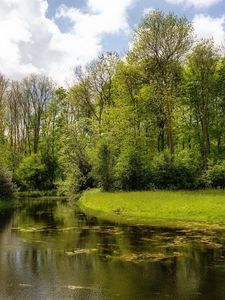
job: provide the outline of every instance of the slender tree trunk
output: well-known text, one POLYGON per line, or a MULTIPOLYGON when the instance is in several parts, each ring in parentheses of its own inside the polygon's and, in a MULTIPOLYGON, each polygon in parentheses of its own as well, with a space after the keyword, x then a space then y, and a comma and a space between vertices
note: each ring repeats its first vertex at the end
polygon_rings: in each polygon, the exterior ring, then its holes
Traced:
POLYGON ((172 124, 172 107, 170 99, 167 99, 167 103, 166 107, 167 111, 167 119, 166 123, 167 137, 167 144, 170 154, 171 158, 172 158, 174 151, 173 133, 172 124))
POLYGON ((165 148, 165 132, 164 134, 165 130, 165 122, 162 120, 161 119, 159 126, 158 142, 158 152, 162 152, 165 148))

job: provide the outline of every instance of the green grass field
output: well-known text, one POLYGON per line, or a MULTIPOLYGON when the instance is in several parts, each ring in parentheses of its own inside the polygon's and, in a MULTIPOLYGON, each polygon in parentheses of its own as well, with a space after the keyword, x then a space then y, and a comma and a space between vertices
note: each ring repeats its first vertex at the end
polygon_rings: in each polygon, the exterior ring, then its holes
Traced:
POLYGON ((171 226, 169 225, 178 226, 183 225, 191 227, 198 225, 211 225, 225 226, 225 191, 221 190, 189 191, 160 191, 138 192, 119 192, 111 193, 101 192, 98 190, 92 190, 84 193, 79 202, 80 207, 88 213, 104 219, 119 222, 133 224, 141 224, 171 226))

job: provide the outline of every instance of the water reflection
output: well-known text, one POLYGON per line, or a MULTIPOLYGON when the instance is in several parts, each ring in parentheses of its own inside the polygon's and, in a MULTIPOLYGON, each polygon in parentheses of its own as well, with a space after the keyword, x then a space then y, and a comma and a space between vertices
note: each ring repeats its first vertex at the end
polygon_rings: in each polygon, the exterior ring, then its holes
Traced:
POLYGON ((106 222, 100 222, 95 218, 87 216, 64 201, 33 200, 24 202, 22 207, 16 211, 1 215, 0 222, 0 299, 121 299, 197 299, 225 299, 225 231, 221 230, 208 231, 177 230, 166 228, 153 228, 117 225, 106 222))

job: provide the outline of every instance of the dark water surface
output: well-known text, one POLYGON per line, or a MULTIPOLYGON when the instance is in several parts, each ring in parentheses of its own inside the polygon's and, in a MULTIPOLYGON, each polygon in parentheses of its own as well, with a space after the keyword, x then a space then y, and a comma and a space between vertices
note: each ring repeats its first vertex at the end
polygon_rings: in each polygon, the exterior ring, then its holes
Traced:
POLYGON ((27 299, 31 300, 64 299, 123 299, 135 300, 144 299, 171 299, 175 300, 196 299, 225 299, 225 230, 198 231, 177 229, 155 228, 125 226, 101 222, 94 218, 86 216, 63 201, 47 200, 31 200, 23 202, 22 208, 0 215, 0 299, 27 299))

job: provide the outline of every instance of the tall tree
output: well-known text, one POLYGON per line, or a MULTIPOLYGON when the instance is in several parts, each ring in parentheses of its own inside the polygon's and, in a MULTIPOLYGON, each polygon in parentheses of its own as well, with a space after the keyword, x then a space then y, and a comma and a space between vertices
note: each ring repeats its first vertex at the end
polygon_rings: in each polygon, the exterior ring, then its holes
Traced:
POLYGON ((83 115, 84 111, 86 116, 90 117, 94 117, 98 123, 99 133, 101 132, 102 121, 103 117, 104 111, 107 106, 112 104, 112 80, 114 75, 116 71, 116 67, 118 60, 118 55, 114 53, 107 53, 102 55, 88 66, 85 75, 80 68, 76 70, 76 76, 78 83, 72 90, 75 102, 79 108, 77 111, 78 116, 83 115))
POLYGON ((213 42, 208 40, 203 40, 196 45, 188 59, 189 77, 189 84, 190 98, 191 104, 194 110, 196 121, 199 126, 199 139, 202 158, 204 167, 207 168, 208 159, 210 151, 210 113, 213 103, 214 97, 214 93, 215 73, 218 60, 218 55, 217 51, 214 46, 213 42))
POLYGON ((50 79, 44 76, 40 75, 31 75, 31 76, 27 78, 23 81, 26 100, 27 100, 27 104, 32 106, 33 124, 33 149, 34 153, 37 153, 38 151, 39 142, 41 125, 42 117, 44 112, 47 108, 47 106, 53 94, 53 85, 50 79))
POLYGON ((8 86, 8 80, 4 75, 0 74, 0 143, 1 141, 3 142, 5 127, 4 121, 5 117, 6 101, 5 97, 7 88, 8 86))
POLYGON ((180 18, 171 13, 166 15, 162 12, 158 11, 153 11, 146 16, 138 28, 134 36, 133 47, 130 56, 132 60, 142 64, 147 76, 149 83, 154 87, 155 101, 157 101, 158 107, 159 145, 160 150, 164 150, 164 134, 166 131, 167 139, 167 145, 172 156, 174 151, 173 128, 173 115, 174 99, 176 96, 176 87, 178 86, 180 74, 180 64, 185 55, 192 45, 192 24, 185 18, 180 18))

